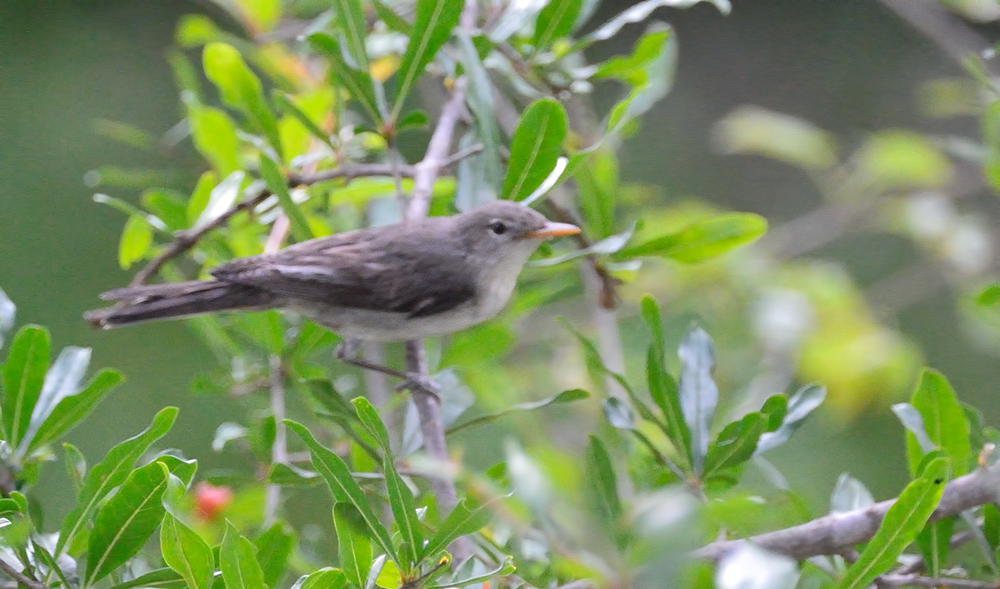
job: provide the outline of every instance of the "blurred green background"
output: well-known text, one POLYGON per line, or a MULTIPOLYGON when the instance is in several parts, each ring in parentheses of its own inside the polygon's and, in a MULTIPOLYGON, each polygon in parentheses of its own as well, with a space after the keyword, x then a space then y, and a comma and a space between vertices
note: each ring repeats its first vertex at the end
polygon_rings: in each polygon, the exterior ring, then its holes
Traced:
MULTIPOLYGON (((99 292, 126 283, 131 276, 116 265, 118 239, 124 219, 117 211, 94 203, 84 175, 105 164, 164 169, 164 155, 144 154, 95 135, 94 126, 101 118, 123 121, 162 135, 181 118, 177 93, 166 59, 178 18, 193 11, 220 15, 202 2, 61 1, 4 0, 0 5, 0 285, 18 306, 18 323, 39 323, 52 329, 55 348, 76 344, 94 348, 93 366, 114 366, 130 379, 70 438, 94 461, 115 441, 143 427, 157 408, 170 404, 182 407, 179 422, 166 441, 213 468, 225 462, 209 448, 218 423, 243 413, 232 399, 191 394, 190 381, 213 365, 204 347, 182 323, 164 323, 111 332, 94 332, 81 318, 82 311, 97 306, 99 292)), ((760 157, 720 155, 712 144, 712 125, 735 108, 749 103, 801 117, 835 133, 844 146, 858 145, 869 131, 898 127, 936 133, 978 134, 976 118, 937 120, 921 114, 917 98, 924 83, 943 76, 961 76, 964 72, 926 39, 877 3, 839 0, 736 0, 728 18, 706 4, 684 11, 660 9, 656 15, 676 27, 680 43, 679 68, 673 92, 645 117, 640 132, 622 147, 623 180, 654 185, 664 203, 696 195, 720 207, 764 214, 775 228, 818 207, 821 196, 800 170, 760 157)), ((771 457, 796 487, 821 506, 840 472, 848 471, 868 484, 879 499, 897 494, 906 477, 902 429, 886 406, 848 423, 820 416, 771 457)), ((974 346, 956 314, 953 293, 938 287, 888 319, 922 348, 927 363, 947 374, 964 400, 983 408, 988 423, 995 423, 1000 366, 988 348, 974 346)), ((812 255, 843 261, 863 288, 917 258, 909 241, 897 237, 848 233, 812 255)), ((595 49, 600 58, 628 50, 642 28, 595 49)), ((984 189, 961 203, 988 213, 998 213, 996 197, 984 189)), ((622 9, 625 3, 605 2, 593 22, 601 22, 622 9)), ((140 191, 116 190, 112 195, 134 201, 140 191)), ((599 92, 594 100, 605 107, 614 99, 599 92)), ((58 496, 71 492, 54 484, 50 492, 58 496)))

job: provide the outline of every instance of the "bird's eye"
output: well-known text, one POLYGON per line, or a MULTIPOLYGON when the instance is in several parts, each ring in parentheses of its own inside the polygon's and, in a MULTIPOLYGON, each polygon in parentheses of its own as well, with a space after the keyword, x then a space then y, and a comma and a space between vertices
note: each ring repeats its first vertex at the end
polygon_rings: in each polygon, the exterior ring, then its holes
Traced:
POLYGON ((498 221, 494 221, 489 227, 492 232, 498 235, 501 235, 507 232, 508 228, 503 222, 498 221))

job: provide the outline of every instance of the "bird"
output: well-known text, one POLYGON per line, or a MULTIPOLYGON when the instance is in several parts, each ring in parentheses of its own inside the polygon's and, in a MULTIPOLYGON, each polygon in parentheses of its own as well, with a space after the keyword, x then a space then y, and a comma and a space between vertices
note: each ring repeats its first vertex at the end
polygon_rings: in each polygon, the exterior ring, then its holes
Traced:
MULTIPOLYGON (((511 297, 518 277, 530 256, 545 239, 580 233, 579 226, 549 221, 543 214, 511 200, 495 200, 463 213, 445 217, 431 217, 384 226, 359 229, 296 243, 280 251, 232 260, 210 270, 211 279, 124 287, 102 293, 101 299, 118 302, 115 306, 89 311, 83 317, 97 328, 109 329, 144 322, 231 311, 288 310, 298 312, 342 337, 348 345, 336 354, 347 362, 360 341, 391 342, 449 335, 498 316, 511 297)), ((390 375, 406 374, 389 370, 390 375)))

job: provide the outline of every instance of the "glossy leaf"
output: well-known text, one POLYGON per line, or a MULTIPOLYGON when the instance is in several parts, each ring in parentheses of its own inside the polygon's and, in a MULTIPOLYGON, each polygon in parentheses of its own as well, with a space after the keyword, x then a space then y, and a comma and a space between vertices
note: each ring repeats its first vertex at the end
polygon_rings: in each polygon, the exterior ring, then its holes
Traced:
POLYGON ((562 151, 562 145, 568 129, 568 119, 564 108, 555 99, 543 99, 535 102, 526 109, 519 122, 512 139, 508 171, 503 184, 503 199, 522 200, 534 191, 546 178, 553 169, 562 151))
POLYGON ((269 484, 296 487, 309 487, 320 483, 321 479, 318 473, 297 467, 293 465, 282 463, 276 463, 271 465, 268 474, 267 480, 269 484))
POLYGON ((485 589, 489 587, 488 581, 500 576, 512 574, 516 569, 513 563, 513 557, 506 555, 504 560, 500 565, 493 569, 477 575, 471 576, 466 576, 458 574, 463 572, 461 567, 455 574, 456 580, 447 583, 439 584, 431 584, 425 585, 425 589, 450 589, 453 587, 465 587, 481 583, 485 589))
POLYGON ((231 523, 227 522, 227 526, 220 550, 220 566, 226 589, 263 589, 267 587, 264 581, 263 573, 256 557, 253 545, 247 538, 243 537, 231 523))
POLYGON ((102 499, 114 488, 122 484, 129 475, 136 460, 170 430, 176 418, 178 411, 176 407, 167 407, 158 412, 149 427, 139 434, 118 444, 110 450, 102 461, 94 466, 87 475, 82 488, 77 497, 76 506, 63 521, 56 550, 56 556, 61 555, 80 531, 84 529, 102 499))
POLYGON ((776 430, 766 432, 760 436, 755 455, 758 455, 785 443, 804 421, 806 417, 824 401, 826 394, 825 388, 817 385, 806 385, 801 388, 788 400, 787 411, 781 424, 776 430))
POLYGON ((363 491, 354 480, 346 464, 340 456, 322 446, 304 426, 293 421, 285 420, 286 425, 300 437, 309 448, 314 467, 323 477, 337 502, 347 502, 353 505, 361 515, 367 527, 367 533, 371 535, 385 553, 395 560, 397 559, 389 534, 376 517, 363 491))
MULTIPOLYGON (((919 382, 910 403, 921 415, 925 431, 930 441, 938 448, 945 451, 950 459, 955 476, 960 476, 969 472, 972 452, 969 436, 969 423, 954 391, 947 379, 937 371, 926 369, 921 374, 919 382)), ((916 438, 911 432, 907 434, 907 448, 911 473, 916 473, 916 468, 924 454, 916 438)))
POLYGON ((4 436, 9 446, 16 448, 21 442, 29 428, 32 414, 42 391, 50 360, 50 336, 46 329, 32 325, 21 327, 13 339, 2 374, 3 396, 0 406, 4 436))
POLYGON ((624 402, 616 397, 610 397, 603 402, 602 406, 607 420, 611 426, 617 429, 627 430, 631 431, 637 428, 635 420, 631 410, 624 402))
POLYGON ((715 361, 715 350, 713 342, 707 333, 699 327, 695 326, 685 335, 677 351, 681 361, 681 372, 679 384, 680 403, 683 415, 691 436, 692 464, 696 473, 700 474, 709 447, 709 432, 718 401, 719 391, 712 377, 715 361))
POLYGON ((405 99, 429 62, 431 61, 450 36, 452 31, 458 23, 461 12, 464 5, 464 0, 417 0, 414 22, 411 35, 397 75, 396 98, 390 119, 395 121, 401 111, 405 99))
POLYGON ((296 536, 283 522, 279 521, 273 524, 253 541, 258 559, 264 578, 265 585, 275 587, 284 576, 290 559, 294 551, 296 542, 296 536))
POLYGON ((421 558, 435 555, 440 551, 446 548, 453 541, 459 537, 477 532, 488 524, 492 518, 492 514, 483 507, 470 508, 466 500, 461 500, 444 521, 439 525, 436 533, 420 551, 421 558))
POLYGON ((224 179, 210 191, 208 200, 194 224, 191 230, 199 230, 210 224, 229 210, 238 200, 245 177, 245 173, 241 171, 235 171, 224 179))
POLYGON ((162 503, 162 498, 167 486, 168 469, 162 463, 154 462, 133 471, 119 489, 99 510, 90 534, 85 586, 91 586, 136 555, 160 524, 165 512, 162 503))
POLYGON ((536 52, 545 50, 552 42, 569 34, 576 23, 583 4, 583 0, 552 0, 540 12, 536 21, 533 43, 536 52))
POLYGON ((276 164, 266 154, 261 154, 260 160, 260 172, 268 187, 277 198, 283 211, 290 221, 292 232, 298 242, 306 241, 313 238, 314 236, 304 215, 292 198, 287 181, 276 164))
POLYGON ((331 68, 335 83, 345 88, 352 98, 359 102, 375 123, 383 123, 376 94, 373 80, 367 71, 363 72, 351 67, 347 62, 339 42, 331 36, 324 33, 314 33, 307 38, 313 49, 330 60, 331 68))
POLYGON ((194 589, 207 589, 212 587, 215 567, 214 557, 210 546, 200 535, 189 528, 168 512, 164 516, 160 533, 160 544, 164 562, 183 577, 188 586, 194 589))
POLYGON ((899 556, 907 546, 915 540, 936 507, 944 490, 948 472, 948 460, 938 457, 928 464, 922 475, 907 486, 886 514, 878 531, 865 548, 856 562, 852 564, 838 586, 841 589, 860 589, 867 586, 878 576, 896 565, 899 556))
POLYGON ((212 42, 205 46, 203 54, 204 69, 207 77, 218 89, 224 101, 243 112, 252 122, 257 130, 263 134, 268 144, 281 158, 281 146, 276 118, 266 100, 260 80, 249 68, 238 51, 230 45, 219 42, 212 42))
POLYGON ((480 416, 451 428, 446 432, 450 435, 466 429, 486 424, 513 413, 524 411, 532 411, 554 405, 568 403, 587 398, 591 395, 582 389, 571 389, 536 401, 521 403, 491 414, 480 416))
POLYGON ((333 517, 337 537, 339 561, 345 575, 349 581, 360 587, 366 587, 366 582, 372 563, 373 554, 371 544, 364 531, 366 525, 361 515, 356 508, 349 503, 339 502, 334 505, 333 517))
POLYGON ((653 255, 667 257, 677 261, 690 263, 703 261, 723 254, 760 238, 767 231, 767 221, 762 217, 747 212, 720 215, 694 223, 675 233, 665 235, 626 249, 619 253, 624 258, 653 255))
POLYGON ((91 349, 68 346, 62 350, 56 360, 47 370, 42 388, 34 405, 30 422, 26 433, 22 439, 20 449, 22 453, 24 449, 36 434, 41 423, 61 400, 80 391, 80 385, 89 365, 91 354, 91 349))

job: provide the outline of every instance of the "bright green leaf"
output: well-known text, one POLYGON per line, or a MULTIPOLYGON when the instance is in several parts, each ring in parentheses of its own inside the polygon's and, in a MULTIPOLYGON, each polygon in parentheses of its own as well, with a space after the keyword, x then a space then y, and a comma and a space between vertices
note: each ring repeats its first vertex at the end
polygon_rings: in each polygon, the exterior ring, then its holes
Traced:
POLYGON ((696 222, 675 233, 669 234, 626 249, 620 252, 620 257, 625 258, 651 255, 668 257, 678 261, 691 263, 703 261, 723 254, 756 240, 767 231, 767 221, 761 216, 748 213, 733 213, 720 215, 696 222))
POLYGON ((440 525, 437 532, 420 551, 421 558, 432 556, 444 549, 453 541, 461 536, 474 533, 486 526, 492 518, 492 514, 483 507, 470 508, 466 500, 462 500, 458 504, 440 525))
POLYGON ((760 437, 767 427, 767 420, 761 413, 751 412, 743 417, 740 421, 733 422, 726 426, 711 445, 705 458, 703 478, 708 478, 717 471, 736 466, 750 459, 753 455, 760 437))
POLYGON ((237 126, 224 111, 211 107, 198 104, 188 101, 188 115, 191 127, 192 140, 196 148, 209 162, 219 177, 225 177, 241 168, 239 155, 240 143, 237 133, 237 126))
POLYGON ((353 99, 359 102, 376 124, 383 122, 375 90, 373 79, 367 71, 360 71, 350 66, 347 62, 339 42, 330 35, 323 33, 314 33, 307 38, 313 49, 330 60, 334 83, 345 88, 353 99))
POLYGON ((289 559, 293 553, 296 542, 296 537, 283 522, 278 521, 254 540, 258 558, 264 577, 265 583, 269 586, 276 586, 284 576, 289 559))
POLYGON ((33 325, 28 325, 21 328, 13 339, 2 376, 3 396, 0 406, 4 436, 9 446, 15 448, 20 444, 29 427, 33 411, 42 391, 50 360, 50 335, 46 329, 33 325))
POLYGON ((152 245, 153 241, 153 230, 144 217, 133 215, 128 218, 122 233, 119 246, 119 264, 122 269, 127 269, 134 263, 144 258, 152 245))
POLYGON ((156 569, 126 582, 114 585, 111 589, 130 589, 134 588, 147 589, 155 588, 160 589, 187 589, 188 586, 185 581, 177 572, 172 569, 165 567, 164 568, 156 569))
POLYGON ((262 570, 257 560, 253 545, 250 541, 239 533, 232 523, 227 522, 227 526, 220 550, 220 568, 227 589, 266 589, 262 570))
POLYGON ((538 16, 536 23, 533 43, 536 52, 545 51, 552 42, 569 34, 576 23, 583 4, 583 0, 554 0, 547 3, 538 16))
POLYGON ((562 145, 568 129, 568 119, 564 108, 555 99, 543 99, 535 102, 526 109, 512 138, 508 172, 503 184, 503 198, 513 200, 522 200, 533 192, 548 176, 555 166, 562 150, 562 145))
POLYGON ((325 567, 299 579, 297 583, 293 585, 292 589, 342 589, 347 583, 347 579, 342 570, 330 567, 325 567))
POLYGON ((211 547, 200 535, 189 528, 167 512, 164 517, 160 533, 160 544, 164 562, 183 577, 188 586, 194 589, 208 589, 212 587, 215 567, 214 558, 211 547))
POLYGON ((123 375, 115 370, 105 369, 97 374, 81 391, 61 399, 51 412, 39 426, 26 449, 30 452, 44 445, 60 438, 77 425, 106 397, 108 393, 123 381, 123 375))
MULTIPOLYGON (((926 369, 921 374, 919 383, 912 397, 911 404, 920 413, 923 420, 925 432, 932 443, 946 452, 950 459, 955 476, 960 476, 969 472, 972 451, 969 439, 969 423, 954 391, 947 379, 937 371, 926 369)), ((918 465, 924 454, 913 434, 907 432, 907 448, 911 473, 915 473, 918 465)))
POLYGON ((450 36, 452 31, 458 23, 465 0, 417 0, 414 22, 411 35, 397 75, 396 98, 390 120, 397 120, 405 99, 429 62, 431 61, 450 36))
POLYGON ((296 240, 300 242, 308 240, 314 237, 307 221, 301 210, 293 200, 288 187, 288 183, 277 164, 264 154, 260 156, 260 172, 268 187, 277 198, 283 211, 290 221, 293 234, 296 240))

